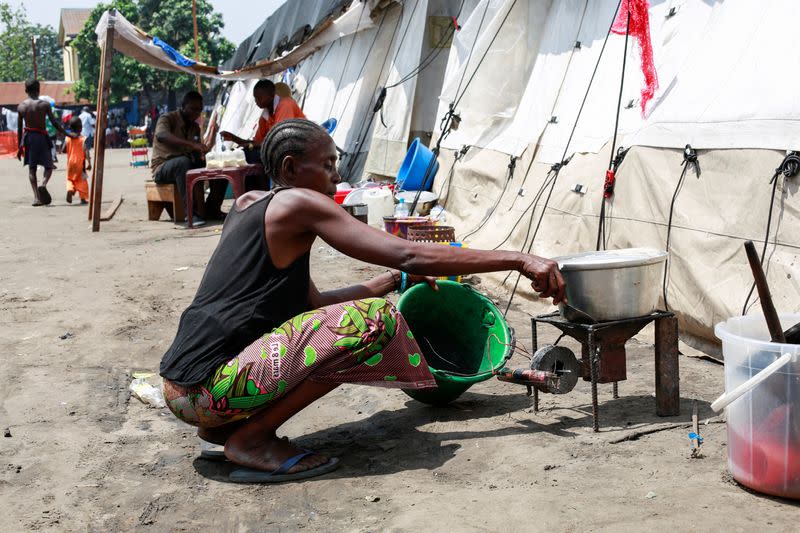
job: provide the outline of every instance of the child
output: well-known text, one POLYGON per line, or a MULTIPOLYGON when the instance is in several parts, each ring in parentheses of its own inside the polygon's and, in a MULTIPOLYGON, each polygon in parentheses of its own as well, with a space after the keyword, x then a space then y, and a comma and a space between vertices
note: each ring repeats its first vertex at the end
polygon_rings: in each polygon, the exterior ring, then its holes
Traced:
POLYGON ((88 194, 88 184, 85 171, 91 169, 91 162, 86 143, 86 138, 80 135, 82 131, 83 125, 79 117, 75 116, 69 121, 69 130, 79 136, 74 138, 68 137, 65 143, 65 151, 67 155, 67 173, 66 184, 67 190, 66 201, 70 204, 76 191, 78 192, 81 200, 81 204, 87 204, 88 194))

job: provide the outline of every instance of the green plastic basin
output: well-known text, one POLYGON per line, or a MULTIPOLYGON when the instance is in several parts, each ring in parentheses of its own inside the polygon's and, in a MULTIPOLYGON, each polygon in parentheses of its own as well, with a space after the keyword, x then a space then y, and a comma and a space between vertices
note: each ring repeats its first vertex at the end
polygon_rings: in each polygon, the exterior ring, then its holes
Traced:
POLYGON ((472 385, 491 378, 513 354, 513 331, 506 322, 503 316, 490 299, 466 285, 452 281, 437 281, 439 290, 435 291, 426 284, 418 284, 406 291, 396 305, 407 322, 427 361, 428 366, 438 385, 437 389, 403 390, 406 394, 419 401, 433 405, 444 405, 456 399, 472 385))

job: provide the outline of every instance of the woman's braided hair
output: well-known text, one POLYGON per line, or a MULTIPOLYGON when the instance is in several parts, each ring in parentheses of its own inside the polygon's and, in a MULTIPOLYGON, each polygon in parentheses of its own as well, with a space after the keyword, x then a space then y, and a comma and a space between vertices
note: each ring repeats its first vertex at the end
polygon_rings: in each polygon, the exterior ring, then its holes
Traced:
POLYGON ((281 180, 280 172, 283 161, 287 156, 301 156, 306 153, 309 144, 318 140, 321 135, 327 135, 327 131, 314 122, 306 119, 290 119, 279 122, 271 129, 261 146, 260 157, 265 170, 266 176, 278 185, 287 185, 281 180))

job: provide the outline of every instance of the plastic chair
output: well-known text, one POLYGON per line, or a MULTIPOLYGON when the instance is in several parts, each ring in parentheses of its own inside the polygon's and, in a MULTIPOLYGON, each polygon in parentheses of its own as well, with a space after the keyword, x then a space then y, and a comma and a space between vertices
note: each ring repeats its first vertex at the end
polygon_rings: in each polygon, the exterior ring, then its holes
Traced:
POLYGON ((258 164, 249 164, 244 166, 234 167, 212 168, 204 168, 189 170, 186 175, 187 213, 187 221, 189 229, 193 227, 192 221, 193 215, 193 189, 195 184, 199 181, 203 180, 224 179, 229 181, 233 189, 233 197, 237 198, 245 193, 245 180, 247 176, 265 174, 262 165, 258 164))

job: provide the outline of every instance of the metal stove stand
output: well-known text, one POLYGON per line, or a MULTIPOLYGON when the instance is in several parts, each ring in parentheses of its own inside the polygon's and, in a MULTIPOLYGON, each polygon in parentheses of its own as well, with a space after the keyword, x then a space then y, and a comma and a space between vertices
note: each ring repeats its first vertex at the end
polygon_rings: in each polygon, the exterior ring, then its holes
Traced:
MULTIPOLYGON (((679 414, 679 399, 678 328, 677 320, 671 312, 658 311, 649 315, 627 319, 587 324, 568 321, 558 313, 554 313, 532 317, 532 343, 534 353, 538 348, 537 323, 550 324, 582 344, 582 378, 591 382, 593 428, 595 432, 599 431, 598 401, 597 388, 598 383, 613 383, 613 399, 618 399, 618 381, 626 380, 626 366, 625 343, 651 322, 655 322, 655 370, 656 412, 658 416, 674 416, 679 414)), ((538 412, 538 391, 534 389, 534 410, 538 412)))

